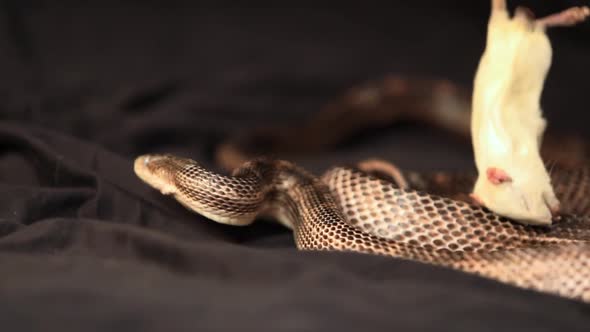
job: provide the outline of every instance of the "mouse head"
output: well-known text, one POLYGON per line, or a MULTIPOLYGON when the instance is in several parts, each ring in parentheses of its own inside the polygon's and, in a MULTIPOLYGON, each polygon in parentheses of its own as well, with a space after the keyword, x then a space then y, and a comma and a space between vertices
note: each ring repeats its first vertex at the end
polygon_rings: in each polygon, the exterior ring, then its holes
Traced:
POLYGON ((552 223, 552 216, 559 211, 559 202, 555 196, 548 173, 542 164, 540 166, 523 169, 514 168, 488 167, 478 177, 471 197, 478 203, 501 215, 521 223, 539 225, 548 225, 552 223))

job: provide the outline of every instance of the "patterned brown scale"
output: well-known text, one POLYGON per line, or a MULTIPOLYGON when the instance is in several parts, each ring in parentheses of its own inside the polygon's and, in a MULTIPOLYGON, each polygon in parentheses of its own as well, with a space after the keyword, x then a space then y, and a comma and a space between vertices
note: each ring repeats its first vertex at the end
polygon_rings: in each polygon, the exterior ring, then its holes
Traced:
POLYGON ((360 171, 344 168, 333 168, 323 176, 323 181, 328 184, 339 203, 344 214, 353 225, 364 231, 377 236, 407 243, 429 244, 436 250, 445 249, 456 251, 471 251, 507 249, 551 243, 577 242, 590 240, 590 232, 588 227, 579 227, 580 221, 559 223, 551 228, 542 228, 515 224, 484 209, 463 202, 411 190, 392 188, 391 184, 383 180, 370 177, 360 171), (369 217, 369 211, 378 217, 369 217), (365 190, 371 188, 370 194, 365 190), (368 219, 371 222, 361 222, 368 219))
MULTIPOLYGON (((286 161, 258 160, 248 162, 234 172, 232 176, 224 176, 205 170, 192 160, 166 155, 150 155, 137 158, 134 166, 136 174, 147 183, 167 194, 171 194, 186 207, 215 221, 236 225, 248 225, 260 214, 270 215, 293 230, 296 246, 302 250, 349 251, 390 256, 443 266, 498 280, 512 285, 590 302, 590 263, 589 225, 581 218, 569 217, 549 228, 538 228, 520 225, 463 202, 408 189, 399 189, 390 183, 349 168, 332 168, 320 179, 286 161)), ((561 181, 571 181, 570 175, 560 173, 561 181)))
POLYGON ((556 194, 559 198, 563 209, 574 215, 590 215, 590 200, 586 199, 590 196, 590 170, 588 167, 572 168, 555 166, 551 168, 550 167, 552 180, 554 184, 556 194))
MULTIPOLYGON (((563 210, 572 215, 585 216, 590 215, 590 200, 586 199, 590 194, 590 168, 581 165, 573 166, 569 166, 563 163, 555 163, 548 166, 549 171, 556 195, 560 198, 561 205, 563 210)), ((423 173, 411 172, 405 172, 404 175, 411 188, 432 194, 469 202, 471 201, 466 193, 470 192, 477 176, 475 173, 464 172, 460 173, 442 172, 423 173)))

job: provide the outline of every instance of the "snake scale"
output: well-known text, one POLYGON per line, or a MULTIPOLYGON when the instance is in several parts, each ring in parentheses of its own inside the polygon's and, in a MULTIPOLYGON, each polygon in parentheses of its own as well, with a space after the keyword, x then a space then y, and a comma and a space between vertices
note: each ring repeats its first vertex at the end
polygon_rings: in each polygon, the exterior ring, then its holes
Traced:
POLYGON ((301 126, 257 131, 228 140, 219 146, 216 156, 218 164, 232 174, 223 175, 204 168, 195 160, 167 154, 148 154, 137 157, 134 164, 135 173, 147 184, 174 198, 185 207, 219 223, 241 226, 250 224, 261 216, 271 217, 292 230, 297 248, 301 250, 345 251, 390 256, 454 269, 492 279, 515 286, 590 303, 590 199, 590 170, 587 166, 588 147, 580 138, 549 135, 543 141, 541 152, 544 159, 552 161, 550 174, 556 195, 561 202, 561 213, 551 226, 534 226, 517 223, 472 203, 467 195, 478 174, 469 173, 423 172, 406 171, 384 161, 372 160, 349 166, 332 167, 319 177, 280 157, 323 151, 364 129, 405 120, 418 121, 451 131, 465 138, 469 137, 470 103, 467 91, 447 81, 403 78, 390 76, 381 82, 373 82, 352 89, 342 97, 331 103, 301 126))
POLYGON ((302 250, 348 251, 384 255, 434 264, 472 273, 529 289, 546 292, 590 302, 590 225, 582 213, 587 212, 589 206, 577 204, 575 200, 588 195, 590 172, 586 169, 571 171, 557 170, 553 172, 558 195, 570 204, 564 205, 564 211, 577 211, 580 215, 565 215, 551 227, 536 227, 514 223, 487 210, 457 198, 450 198, 469 181, 470 175, 437 173, 427 174, 407 172, 405 189, 382 176, 373 175, 353 167, 334 167, 319 178, 287 161, 264 159, 253 160, 236 169, 230 177, 206 170, 193 160, 165 154, 139 156, 134 163, 135 172, 146 182, 166 194, 170 194, 186 207, 220 223, 236 225, 248 225, 261 215, 270 216, 293 230, 296 246, 302 250))

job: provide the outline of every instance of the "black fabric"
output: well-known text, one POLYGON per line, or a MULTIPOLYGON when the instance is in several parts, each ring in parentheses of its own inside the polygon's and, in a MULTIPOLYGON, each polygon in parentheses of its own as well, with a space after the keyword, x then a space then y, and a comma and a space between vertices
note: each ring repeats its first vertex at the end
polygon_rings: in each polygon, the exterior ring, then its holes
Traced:
MULTIPOLYGON (((0 331, 177 331, 207 328, 266 331, 355 331, 364 330, 475 331, 540 330, 587 331, 590 321, 589 305, 523 290, 449 270, 389 258, 339 253, 306 253, 295 250, 290 232, 265 220, 245 228, 221 226, 189 212, 141 183, 132 172, 132 158, 146 152, 170 152, 189 156, 213 168, 212 150, 225 136, 259 126, 296 123, 351 86, 392 73, 444 77, 469 86, 483 46, 489 1, 430 1, 394 2, 381 6, 358 2, 310 8, 302 4, 218 3, 214 6, 189 2, 121 1, 59 2, 5 0, 0 11, 0 197, 0 331)), ((434 130, 413 126, 401 126, 368 134, 324 154, 293 160, 319 174, 329 166, 377 156, 414 169, 466 169, 473 167, 470 147, 434 130)), ((551 127, 583 134, 587 125, 588 34, 589 24, 575 28, 550 30, 555 54, 542 102, 551 127)), ((543 15, 584 1, 521 2, 543 15)))

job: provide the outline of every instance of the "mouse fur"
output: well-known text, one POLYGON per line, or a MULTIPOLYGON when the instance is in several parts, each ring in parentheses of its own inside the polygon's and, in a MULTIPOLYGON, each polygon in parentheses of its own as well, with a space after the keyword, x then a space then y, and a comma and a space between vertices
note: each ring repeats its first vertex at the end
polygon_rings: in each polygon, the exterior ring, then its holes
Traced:
POLYGON ((488 25, 486 47, 479 64, 475 77, 472 104, 472 118, 471 127, 473 148, 478 175, 472 194, 477 201, 496 213, 525 224, 548 225, 552 223, 552 216, 559 208, 559 201, 555 195, 549 174, 540 155, 540 148, 547 121, 543 118, 540 100, 545 80, 552 61, 552 48, 546 33, 546 25, 532 18, 530 12, 523 8, 518 8, 512 18, 507 11, 505 1, 492 0, 492 10, 488 25), (499 169, 505 176, 500 179, 493 178, 499 169))

